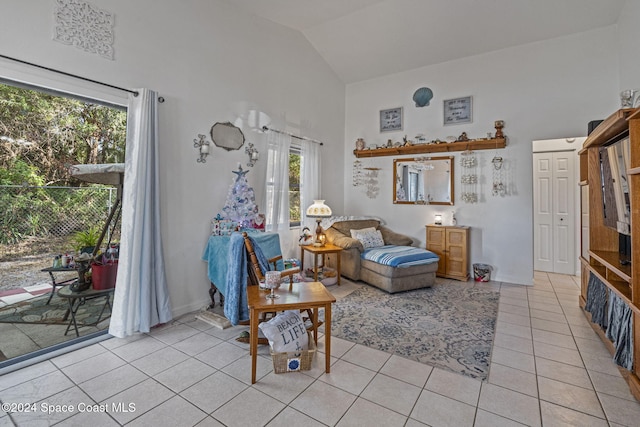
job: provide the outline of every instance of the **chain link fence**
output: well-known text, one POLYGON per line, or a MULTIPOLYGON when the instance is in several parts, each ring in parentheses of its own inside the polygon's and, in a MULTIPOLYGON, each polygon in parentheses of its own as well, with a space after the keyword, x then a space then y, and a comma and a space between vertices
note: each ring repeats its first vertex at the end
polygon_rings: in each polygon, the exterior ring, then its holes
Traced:
MULTIPOLYGON (((66 245, 69 249, 75 233, 95 227, 102 229, 107 219, 111 206, 116 202, 117 188, 101 186, 73 187, 0 186, 0 260, 6 260, 43 251, 47 246, 51 246, 47 252, 60 250, 60 245, 66 245)), ((114 230, 109 230, 109 235, 105 236, 105 243, 111 234, 112 238, 119 237, 119 226, 114 230)))

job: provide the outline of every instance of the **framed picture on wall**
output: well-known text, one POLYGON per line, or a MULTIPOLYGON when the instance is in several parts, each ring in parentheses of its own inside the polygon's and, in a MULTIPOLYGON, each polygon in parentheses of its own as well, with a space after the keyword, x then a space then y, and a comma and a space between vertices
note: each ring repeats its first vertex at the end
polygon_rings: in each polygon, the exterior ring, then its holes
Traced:
POLYGON ((402 107, 398 107, 380 111, 380 132, 397 131, 403 129, 403 111, 402 107))
POLYGON ((452 125, 472 122, 472 99, 471 95, 466 97, 456 98, 443 101, 444 105, 444 125, 452 125))

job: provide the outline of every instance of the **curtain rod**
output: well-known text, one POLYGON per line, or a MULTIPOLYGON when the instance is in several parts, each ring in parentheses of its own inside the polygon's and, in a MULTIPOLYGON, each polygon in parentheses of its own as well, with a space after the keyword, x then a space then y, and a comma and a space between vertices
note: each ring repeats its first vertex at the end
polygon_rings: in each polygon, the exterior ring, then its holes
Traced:
MULTIPOLYGON (((127 92, 132 94, 137 97, 139 93, 136 91, 124 88, 106 83, 98 81, 81 76, 58 70, 22 60, 0 54, 0 58, 2 58, 38 68, 48 71, 54 72, 59 74, 89 82, 119 90, 127 92)), ((164 98, 160 97, 158 99, 159 102, 164 102, 164 98)))
POLYGON ((263 126, 262 129, 264 131, 270 131, 274 132, 291 136, 291 137, 316 143, 322 146, 324 145, 323 142, 313 139, 305 137, 298 136, 294 134, 288 132, 275 129, 271 128, 266 127, 268 126, 263 126))

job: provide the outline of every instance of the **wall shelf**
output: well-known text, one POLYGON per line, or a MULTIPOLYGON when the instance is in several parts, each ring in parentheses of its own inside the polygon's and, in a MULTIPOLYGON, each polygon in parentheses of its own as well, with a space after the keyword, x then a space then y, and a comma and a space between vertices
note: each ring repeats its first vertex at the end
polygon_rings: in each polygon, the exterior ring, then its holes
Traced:
POLYGON ((406 146, 372 149, 373 150, 354 150, 353 153, 357 158, 368 157, 397 156, 402 155, 449 152, 459 152, 469 150, 486 150, 502 148, 506 148, 506 137, 502 138, 486 139, 476 139, 472 140, 447 143, 433 144, 418 144, 406 146))

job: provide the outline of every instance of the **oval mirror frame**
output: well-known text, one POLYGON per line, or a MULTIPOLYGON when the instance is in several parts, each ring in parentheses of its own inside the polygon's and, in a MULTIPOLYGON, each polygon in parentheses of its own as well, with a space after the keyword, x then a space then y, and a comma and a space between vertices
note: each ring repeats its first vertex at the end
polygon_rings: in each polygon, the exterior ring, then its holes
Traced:
POLYGON ((454 205, 454 179, 453 156, 438 157, 405 158, 393 160, 393 204, 423 205, 429 204, 436 205, 454 205))
POLYGON ((228 151, 239 150, 245 142, 245 138, 240 128, 237 127, 229 122, 217 122, 211 127, 210 133, 212 140, 215 145, 228 151))

